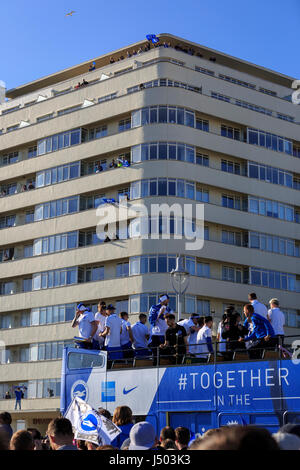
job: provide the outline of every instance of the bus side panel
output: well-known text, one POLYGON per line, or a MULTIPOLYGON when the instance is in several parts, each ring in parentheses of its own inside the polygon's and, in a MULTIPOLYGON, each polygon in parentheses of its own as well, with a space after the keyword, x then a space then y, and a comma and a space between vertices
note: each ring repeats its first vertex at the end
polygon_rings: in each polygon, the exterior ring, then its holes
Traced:
MULTIPOLYGON (((161 376, 158 368, 150 368, 146 369, 132 369, 108 370, 106 380, 109 387, 112 392, 110 395, 110 400, 107 404, 107 408, 112 413, 116 406, 129 406, 132 410, 134 416, 148 416, 150 421, 154 419, 153 416, 157 416, 157 411, 154 399, 157 393, 161 376)), ((102 383, 101 387, 105 388, 105 384, 102 383)), ((163 372, 166 370, 162 368, 163 372)))

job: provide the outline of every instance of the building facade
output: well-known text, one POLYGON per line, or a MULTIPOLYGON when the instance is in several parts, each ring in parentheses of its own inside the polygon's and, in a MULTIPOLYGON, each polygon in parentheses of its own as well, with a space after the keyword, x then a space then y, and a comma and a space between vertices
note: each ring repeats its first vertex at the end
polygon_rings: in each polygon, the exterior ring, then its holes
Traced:
MULTIPOLYGON (((286 336, 300 333, 300 273, 299 269, 300 243, 300 108, 292 102, 292 78, 168 34, 160 34, 160 47, 147 47, 147 41, 142 41, 94 60, 96 69, 89 71, 90 63, 81 64, 8 91, 0 107, 0 295, 0 337, 2 352, 0 371, 0 410, 12 413, 14 428, 35 427, 45 430, 50 419, 59 414, 61 358, 64 345, 71 344, 74 334, 71 324, 77 302, 81 300, 95 309, 99 298, 115 304, 118 311, 127 310, 134 324, 139 312, 148 312, 161 293, 168 293, 175 311, 177 307, 169 273, 175 266, 176 256, 180 254, 191 277, 182 304, 183 317, 195 312, 213 315, 216 327, 225 307, 232 303, 239 311, 253 290, 266 305, 271 297, 277 297, 286 316, 286 336), (155 204, 204 205, 204 245, 202 249, 186 249, 186 239, 180 239, 182 228, 173 215, 153 215, 149 209, 155 204), (120 208, 125 201, 129 208, 142 202, 149 210, 148 217, 141 222, 133 217, 116 225, 116 236, 106 243, 97 238, 97 206, 109 207, 104 198, 116 201, 114 207, 120 208), (21 410, 16 410, 13 389, 18 384, 26 387, 21 410), (130 161, 130 166, 114 166, 118 161, 130 161), (7 390, 12 399, 4 399, 7 390), (162 236, 169 230, 170 235, 167 239, 162 236)), ((191 232, 195 224, 192 215, 189 225, 191 232)), ((114 222, 111 211, 108 220, 114 222)))

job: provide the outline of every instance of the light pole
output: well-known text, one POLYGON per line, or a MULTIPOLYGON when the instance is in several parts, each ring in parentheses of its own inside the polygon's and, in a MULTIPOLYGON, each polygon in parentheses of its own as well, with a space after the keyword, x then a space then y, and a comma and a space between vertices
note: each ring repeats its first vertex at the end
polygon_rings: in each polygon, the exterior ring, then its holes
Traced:
POLYGON ((170 273, 172 285, 174 290, 177 295, 178 317, 178 322, 181 316, 181 297, 187 289, 189 282, 189 278, 190 274, 184 268, 183 264, 183 260, 181 256, 176 257, 176 268, 171 271, 170 273))

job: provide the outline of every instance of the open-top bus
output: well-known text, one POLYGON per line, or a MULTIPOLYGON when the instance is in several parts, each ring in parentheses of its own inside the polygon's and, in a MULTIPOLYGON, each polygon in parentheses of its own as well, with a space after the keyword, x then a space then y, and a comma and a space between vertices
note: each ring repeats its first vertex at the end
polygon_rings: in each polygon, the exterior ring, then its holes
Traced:
POLYGON ((77 395, 95 408, 102 407, 107 409, 112 413, 117 406, 126 405, 130 407, 136 420, 146 419, 152 423, 158 432, 165 426, 187 426, 197 437, 209 429, 230 424, 252 424, 264 427, 275 433, 281 425, 290 422, 300 422, 300 362, 295 355, 283 359, 281 351, 266 351, 263 360, 249 360, 246 353, 236 353, 232 361, 225 361, 215 353, 208 358, 208 362, 204 364, 192 363, 187 357, 182 365, 170 365, 167 358, 161 358, 158 364, 154 367, 152 360, 137 357, 131 360, 115 361, 108 361, 107 352, 66 347, 63 354, 61 390, 61 413, 64 414, 73 398, 77 395))

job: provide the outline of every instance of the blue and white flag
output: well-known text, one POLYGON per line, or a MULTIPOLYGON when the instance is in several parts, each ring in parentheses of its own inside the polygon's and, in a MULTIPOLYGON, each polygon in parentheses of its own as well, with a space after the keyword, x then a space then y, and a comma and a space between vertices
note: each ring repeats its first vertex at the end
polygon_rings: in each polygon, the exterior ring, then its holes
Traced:
POLYGON ((103 204, 111 204, 116 203, 116 200, 113 198, 102 198, 101 201, 103 204))
POLYGON ((150 41, 154 44, 159 42, 159 38, 154 34, 148 34, 147 36, 146 34, 146 38, 149 42, 150 41))
POLYGON ((109 445, 113 440, 116 437, 122 432, 114 423, 103 416, 98 414, 96 410, 94 409, 87 403, 79 397, 75 396, 68 409, 64 417, 71 421, 74 431, 74 439, 83 440, 91 442, 97 445, 109 445))

